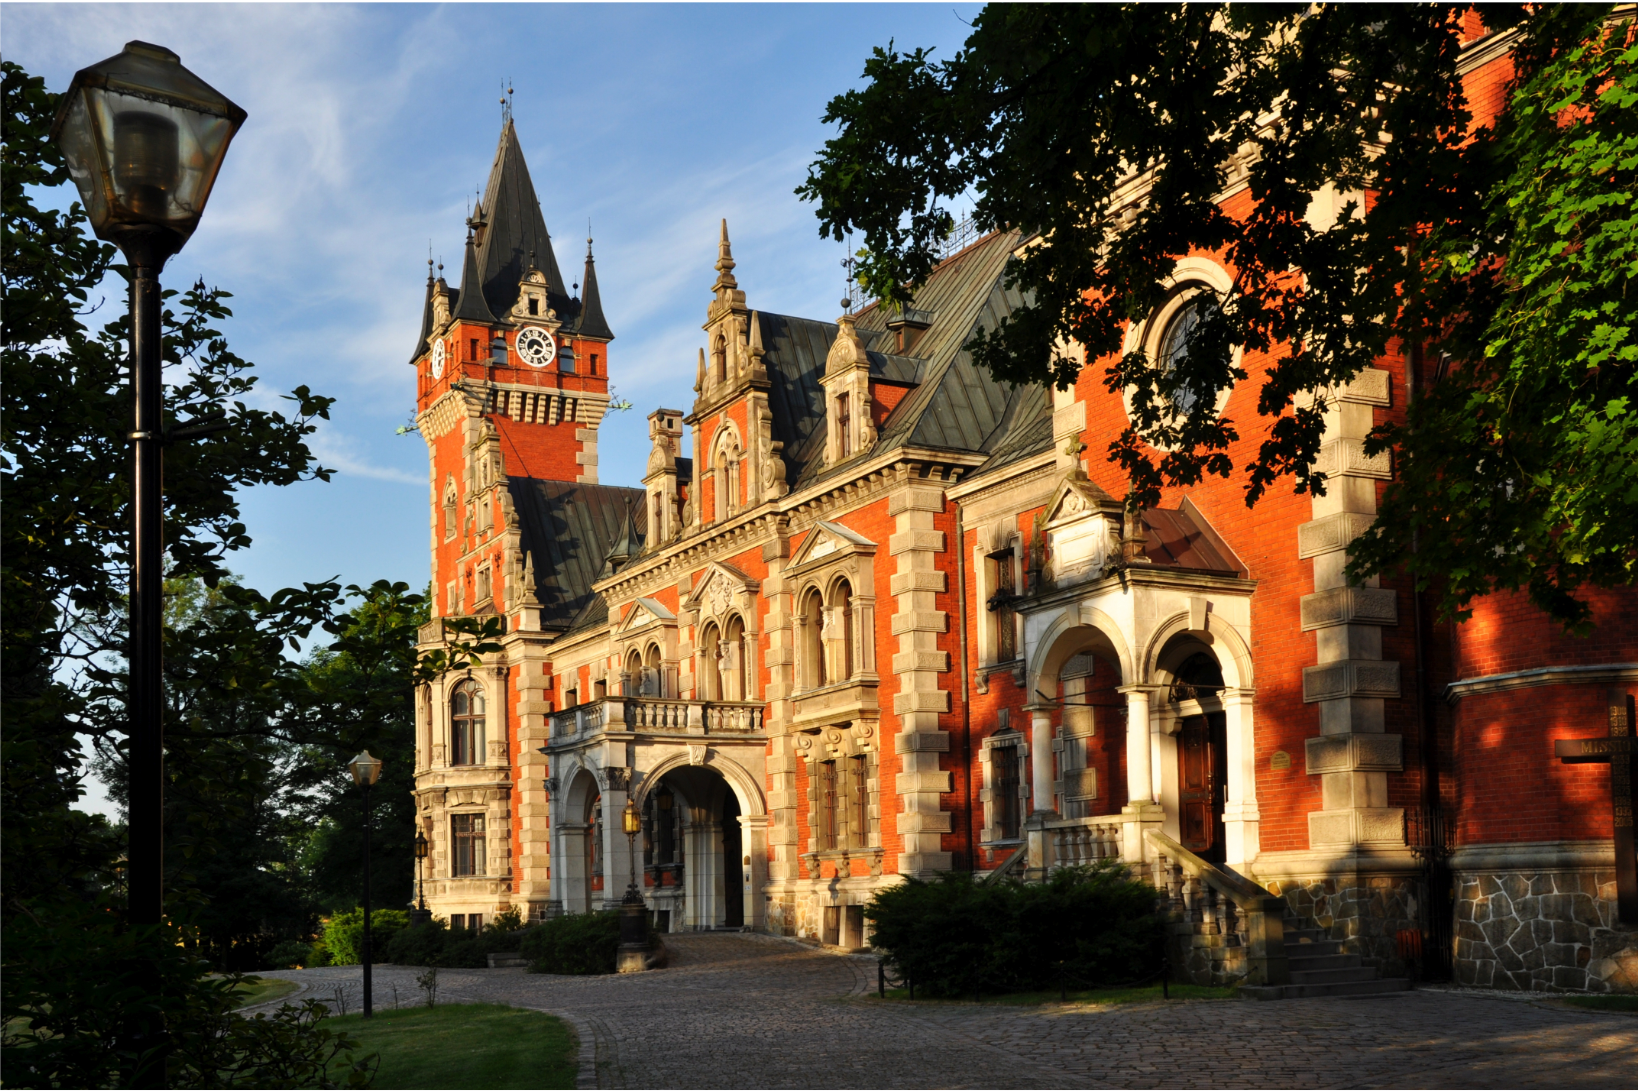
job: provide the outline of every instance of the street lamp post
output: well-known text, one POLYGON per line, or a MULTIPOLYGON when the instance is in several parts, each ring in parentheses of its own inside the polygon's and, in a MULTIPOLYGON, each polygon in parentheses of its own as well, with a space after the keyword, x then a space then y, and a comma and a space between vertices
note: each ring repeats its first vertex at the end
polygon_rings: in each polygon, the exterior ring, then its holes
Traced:
POLYGON ((363 1017, 370 1018, 373 1014, 372 983, 371 869, 370 862, 371 822, 370 791, 379 778, 382 762, 370 755, 366 748, 348 765, 355 783, 363 788, 364 816, 363 866, 363 928, 361 950, 363 978, 363 1017))
POLYGON ((414 850, 417 868, 417 907, 410 914, 413 924, 422 924, 431 920, 431 913, 425 908, 423 867, 430 851, 430 845, 423 832, 418 830, 414 842, 414 850))
POLYGON ((641 816, 635 802, 628 796, 622 815, 623 828, 628 838, 628 857, 630 864, 630 883, 621 904, 620 935, 618 972, 626 973, 646 970, 647 938, 644 900, 636 880, 635 861, 635 838, 641 829, 641 816))
MULTIPOLYGON (((130 593, 128 804, 128 913, 133 924, 159 924, 163 903, 162 570, 161 448, 164 441, 159 273, 195 230, 232 137, 246 118, 245 112, 182 66, 177 55, 162 47, 133 40, 120 54, 77 72, 54 119, 51 136, 61 149, 96 236, 119 245, 130 266, 133 427, 133 564, 130 593)), ((168 439, 191 439, 226 426, 223 420, 172 431, 168 439)))

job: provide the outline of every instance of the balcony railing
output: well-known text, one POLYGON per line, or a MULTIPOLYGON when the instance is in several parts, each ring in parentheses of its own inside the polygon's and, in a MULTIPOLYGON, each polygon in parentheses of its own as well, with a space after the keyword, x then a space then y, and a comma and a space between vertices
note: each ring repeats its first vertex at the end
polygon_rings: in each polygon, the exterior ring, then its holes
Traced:
POLYGON ((594 701, 555 713, 552 718, 553 738, 563 738, 604 729, 626 731, 692 734, 736 734, 760 732, 763 726, 764 706, 755 702, 700 702, 644 697, 613 697, 594 701))

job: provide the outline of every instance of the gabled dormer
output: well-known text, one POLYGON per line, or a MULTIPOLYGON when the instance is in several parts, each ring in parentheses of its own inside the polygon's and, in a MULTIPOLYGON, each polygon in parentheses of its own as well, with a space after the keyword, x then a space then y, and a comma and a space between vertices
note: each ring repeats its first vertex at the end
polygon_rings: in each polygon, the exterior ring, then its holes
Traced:
POLYGON ((828 354, 821 383, 824 390, 826 422, 826 464, 835 465, 868 450, 874 445, 877 433, 871 407, 870 362, 865 344, 855 328, 852 314, 845 314, 838 319, 838 332, 828 354))

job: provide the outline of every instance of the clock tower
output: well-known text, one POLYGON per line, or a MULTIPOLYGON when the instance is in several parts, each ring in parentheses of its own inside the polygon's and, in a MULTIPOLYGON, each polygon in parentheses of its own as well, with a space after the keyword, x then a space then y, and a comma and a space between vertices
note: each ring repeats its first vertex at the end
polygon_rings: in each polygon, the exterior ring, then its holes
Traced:
POLYGON ((608 347, 614 336, 603 314, 589 238, 581 283, 571 286, 561 272, 511 118, 506 119, 484 194, 468 220, 458 289, 429 269, 421 332, 411 361, 417 372, 417 426, 429 449, 435 615, 505 613, 524 600, 522 572, 528 564, 508 483, 522 480, 596 484, 598 427, 609 404, 608 347))

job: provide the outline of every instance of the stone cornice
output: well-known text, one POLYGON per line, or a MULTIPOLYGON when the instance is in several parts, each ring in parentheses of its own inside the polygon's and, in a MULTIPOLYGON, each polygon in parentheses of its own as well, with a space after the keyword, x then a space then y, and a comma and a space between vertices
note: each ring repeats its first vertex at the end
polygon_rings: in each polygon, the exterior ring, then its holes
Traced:
POLYGON ((1447 684, 1443 693, 1444 700, 1451 705, 1458 704, 1463 697, 1532 687, 1567 685, 1588 685, 1638 682, 1638 663, 1614 663, 1616 664, 1548 666, 1515 672, 1467 678, 1447 684))

